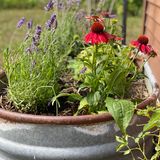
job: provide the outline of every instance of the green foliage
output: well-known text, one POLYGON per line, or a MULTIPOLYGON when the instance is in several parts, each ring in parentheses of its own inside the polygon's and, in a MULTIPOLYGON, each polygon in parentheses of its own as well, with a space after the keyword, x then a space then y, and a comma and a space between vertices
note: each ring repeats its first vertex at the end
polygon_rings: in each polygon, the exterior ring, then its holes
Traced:
POLYGON ((13 8, 22 8, 20 9, 25 8, 32 8, 36 6, 38 2, 40 2, 41 1, 42 4, 42 1, 43 0, 25 0, 26 1, 20 0, 0 0, 0 5, 1 3, 0 8, 4 9, 13 8))
POLYGON ((130 121, 134 113, 135 107, 135 106, 131 101, 127 100, 122 100, 116 99, 116 100, 112 98, 107 97, 105 102, 106 104, 106 106, 108 110, 112 115, 116 122, 116 123, 119 127, 122 132, 123 133, 125 134, 126 133, 126 129, 129 124, 130 121))
POLYGON ((58 80, 59 77, 65 69, 67 57, 71 50, 72 46, 74 42, 73 35, 78 34, 78 30, 75 24, 74 26, 75 20, 75 15, 73 11, 67 10, 66 12, 61 14, 57 14, 58 25, 55 30, 49 30, 42 26, 42 33, 39 40, 38 44, 36 44, 35 48, 32 47, 35 40, 33 40, 36 31, 33 29, 27 31, 28 39, 23 41, 21 45, 17 48, 13 50, 7 49, 4 53, 4 69, 6 73, 8 80, 7 96, 11 102, 14 102, 15 107, 23 112, 33 112, 35 113, 47 110, 46 109, 47 103, 51 100, 53 96, 56 96, 59 91, 59 87, 58 80), (26 51, 28 48, 34 51, 26 51))
MULTIPOLYGON (((129 15, 136 16, 140 14, 141 14, 143 4, 143 0, 130 0, 126 1, 128 2, 128 10, 127 10, 129 15)), ((113 12, 119 14, 117 15, 122 15, 123 11, 123 0, 119 0, 121 1, 116 1, 114 6, 113 8, 113 12)), ((110 8, 109 7, 108 3, 109 4, 113 1, 111 0, 106 2, 106 7, 110 8)))
MULTIPOLYGON (((133 63, 129 58, 128 53, 130 52, 130 48, 128 47, 124 47, 118 44, 114 43, 108 44, 103 44, 86 47, 75 59, 70 61, 70 63, 68 67, 73 70, 73 74, 75 79, 82 82, 81 83, 79 90, 81 90, 84 88, 90 88, 91 91, 87 96, 85 100, 88 104, 88 110, 91 112, 95 112, 105 110, 104 105, 105 107, 105 101, 106 97, 110 96, 112 97, 116 96, 123 99, 125 95, 125 93, 130 85, 131 82, 135 80, 138 72, 137 73, 136 67, 133 63), (83 73, 83 71, 85 67, 85 71, 83 73)), ((80 105, 79 108, 82 108, 82 105, 80 105)))
POLYGON ((143 130, 136 136, 138 137, 134 137, 125 133, 125 134, 122 135, 122 137, 116 136, 116 140, 119 144, 117 147, 117 151, 120 151, 124 153, 124 155, 129 154, 131 154, 133 160, 137 160, 137 158, 141 160, 158 160, 160 157, 160 139, 159 135, 160 131, 160 119, 159 121, 160 113, 160 109, 156 107, 147 107, 147 108, 142 110, 138 110, 138 115, 144 116, 150 119, 148 121, 146 124, 143 124, 143 130), (152 157, 148 157, 146 150, 147 147, 145 143, 146 139, 150 139, 148 138, 152 139, 152 141, 154 145, 154 151, 153 155, 150 156, 152 157), (134 155, 134 151, 135 152, 139 153, 139 157, 135 157, 134 155), (131 147, 129 142, 132 142, 132 146, 134 146, 135 147, 131 147))
POLYGON ((160 109, 159 108, 154 110, 153 111, 153 112, 147 124, 146 123, 143 129, 144 133, 145 132, 153 128, 154 127, 160 127, 160 109))

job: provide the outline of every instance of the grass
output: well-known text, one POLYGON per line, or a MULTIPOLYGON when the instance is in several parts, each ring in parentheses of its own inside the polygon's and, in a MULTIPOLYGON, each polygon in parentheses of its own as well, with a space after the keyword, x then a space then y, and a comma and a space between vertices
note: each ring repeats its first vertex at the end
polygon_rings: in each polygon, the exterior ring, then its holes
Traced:
POLYGON ((19 10, 15 9, 13 10, 0 10, 0 30, 0 51, 1 51, 9 45, 13 45, 13 46, 17 44, 21 41, 22 41, 25 36, 25 34, 26 30, 23 28, 27 28, 26 27, 18 29, 16 27, 17 23, 21 17, 26 17, 27 20, 29 20, 32 18, 34 22, 34 24, 40 23, 44 23, 46 14, 45 14, 43 10, 37 10, 39 9, 33 10, 19 10))
POLYGON ((140 17, 128 17, 127 22, 127 40, 126 38, 128 44, 131 40, 136 39, 138 39, 136 38, 140 35, 138 34, 142 34, 142 28, 143 22, 142 24, 143 20, 142 22, 143 19, 142 16, 138 16, 140 17))
MULTIPOLYGON (((21 17, 25 16, 27 19, 28 20, 32 18, 35 24, 39 23, 44 24, 46 17, 47 15, 48 17, 50 16, 45 14, 44 10, 37 9, 23 10, 13 9, 11 10, 0 10, 0 33, 0 53, 2 53, 3 49, 9 46, 10 45, 14 46, 21 42, 23 39, 25 35, 25 30, 21 29, 20 28, 20 32, 16 27, 18 21, 21 17)), ((142 25, 142 17, 128 17, 127 30, 127 42, 130 42, 131 39, 136 39, 139 34, 141 33, 142 25)))

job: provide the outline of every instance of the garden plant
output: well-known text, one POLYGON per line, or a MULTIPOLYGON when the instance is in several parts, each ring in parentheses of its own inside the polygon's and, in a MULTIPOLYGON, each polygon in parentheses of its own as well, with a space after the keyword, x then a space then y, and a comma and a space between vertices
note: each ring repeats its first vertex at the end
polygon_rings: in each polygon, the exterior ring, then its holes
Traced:
MULTIPOLYGON (((122 39, 120 33, 121 27, 113 14, 103 10, 88 16, 86 12, 81 6, 81 1, 69 1, 56 3, 56 1, 50 1, 45 7, 47 17, 50 17, 44 25, 35 25, 32 19, 28 20, 24 17, 17 23, 17 29, 20 30, 27 26, 27 32, 22 43, 14 49, 8 48, 4 51, 3 58, 3 68, 8 79, 7 87, 2 98, 1 107, 10 111, 37 115, 60 116, 77 116, 103 114, 110 112, 121 131, 123 136, 115 138, 120 144, 117 150, 121 150, 123 147, 127 147, 124 152, 126 154, 132 154, 133 149, 128 146, 128 139, 133 138, 127 134, 126 130, 133 116, 138 103, 142 102, 148 95, 144 80, 146 77, 143 71, 143 67, 151 57, 155 57, 157 54, 150 44, 147 36, 141 35, 129 45, 125 46, 121 44, 122 39), (138 89, 135 84, 142 86, 145 93, 135 94, 138 89)), ((142 150, 139 144, 139 140, 144 138, 145 135, 153 134, 147 131, 156 125, 152 123, 159 114, 159 109, 150 108, 153 113, 148 124, 144 126, 144 132, 140 134, 138 138, 134 139, 136 144, 138 144, 137 150, 141 151, 146 160, 145 154, 142 150)), ((148 112, 149 108, 140 112, 150 117, 148 112)), ((159 142, 155 150, 159 152, 159 142)), ((157 118, 157 126, 159 122, 157 118)))

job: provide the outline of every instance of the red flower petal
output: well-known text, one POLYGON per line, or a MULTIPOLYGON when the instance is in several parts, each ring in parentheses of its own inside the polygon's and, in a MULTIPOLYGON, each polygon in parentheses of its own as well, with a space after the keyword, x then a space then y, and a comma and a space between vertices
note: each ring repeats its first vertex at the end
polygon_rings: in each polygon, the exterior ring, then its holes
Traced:
POLYGON ((130 44, 138 48, 140 44, 138 41, 131 41, 131 43, 130 44))
POLYGON ((107 43, 109 41, 108 34, 107 32, 99 33, 89 32, 85 37, 85 42, 87 43, 96 44, 103 43, 107 43))
POLYGON ((152 49, 151 45, 146 45, 142 44, 140 47, 140 51, 144 53, 144 54, 148 54, 149 55, 153 49, 152 49))

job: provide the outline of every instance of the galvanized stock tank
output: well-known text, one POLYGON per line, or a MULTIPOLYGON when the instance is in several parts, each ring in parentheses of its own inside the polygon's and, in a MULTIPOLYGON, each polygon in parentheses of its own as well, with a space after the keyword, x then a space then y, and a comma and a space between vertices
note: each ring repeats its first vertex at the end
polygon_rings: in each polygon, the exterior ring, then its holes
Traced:
MULTIPOLYGON (((131 160, 131 156, 124 156, 116 151, 117 142, 115 140, 115 135, 120 135, 120 131, 114 122, 110 114, 92 115, 64 117, 42 116, 25 114, 15 113, 1 109, 0 110, 0 160, 131 160)), ((159 88, 152 74, 150 69, 147 68, 147 73, 151 81, 147 82, 149 89, 152 93, 150 97, 140 104, 137 107, 142 108, 148 104, 156 101, 159 93, 159 88)), ((137 124, 142 124, 147 121, 142 117, 134 116, 130 125, 128 128, 129 133, 136 136, 141 129, 137 124)), ((151 139, 146 139, 147 150, 147 155, 152 154, 152 145, 151 139)), ((5 76, 2 72, 1 74, 1 80, 5 76)), ((145 67, 149 67, 148 65, 145 67)))

